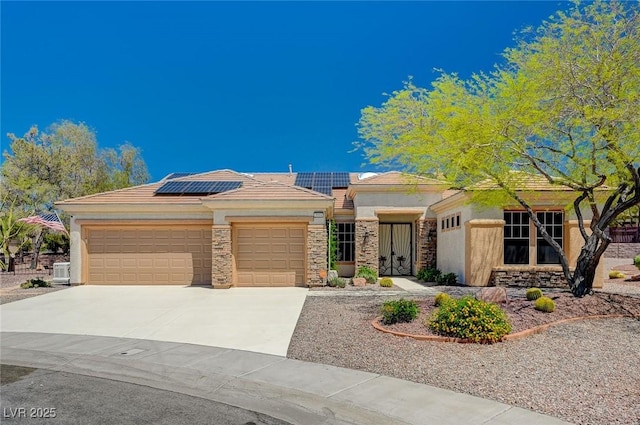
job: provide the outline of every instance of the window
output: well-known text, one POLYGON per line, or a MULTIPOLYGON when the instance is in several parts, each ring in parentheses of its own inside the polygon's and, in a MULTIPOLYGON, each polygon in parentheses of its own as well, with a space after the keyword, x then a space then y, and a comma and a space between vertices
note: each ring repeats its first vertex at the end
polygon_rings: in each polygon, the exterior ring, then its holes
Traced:
POLYGON ((338 261, 343 262, 351 262, 355 261, 355 223, 341 223, 337 223, 338 255, 338 261))
POLYGON ((526 212, 514 211, 504 211, 504 218, 505 222, 504 231, 504 264, 529 264, 529 217, 526 212))
MULTIPOLYGON (((542 224, 549 235, 563 248, 563 212, 537 212, 536 215, 538 219, 542 224)), ((539 230, 537 230, 536 247, 537 264, 560 264, 560 257, 553 247, 543 238, 539 230)))

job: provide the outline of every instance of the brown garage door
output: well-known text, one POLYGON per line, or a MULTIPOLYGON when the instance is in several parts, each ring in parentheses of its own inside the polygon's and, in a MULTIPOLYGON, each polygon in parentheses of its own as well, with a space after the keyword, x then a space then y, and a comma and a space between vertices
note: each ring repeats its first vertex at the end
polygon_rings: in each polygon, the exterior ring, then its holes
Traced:
POLYGON ((306 224, 273 225, 269 224, 247 224, 233 225, 233 242, 236 265, 236 271, 235 282, 237 286, 305 286, 306 224))
POLYGON ((87 230, 87 253, 88 261, 87 284, 140 284, 144 285, 161 284, 187 285, 192 284, 211 284, 211 226, 165 226, 163 227, 119 228, 110 228, 106 227, 87 230))

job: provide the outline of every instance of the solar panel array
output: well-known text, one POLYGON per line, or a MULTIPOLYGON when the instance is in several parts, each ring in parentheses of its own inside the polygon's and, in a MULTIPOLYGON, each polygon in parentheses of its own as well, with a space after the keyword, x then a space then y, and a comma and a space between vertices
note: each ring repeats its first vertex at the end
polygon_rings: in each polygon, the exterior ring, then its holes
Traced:
POLYGON ((178 178, 190 176, 195 174, 197 173, 189 172, 175 172, 173 173, 172 173, 166 177, 165 176, 165 180, 169 180, 178 178))
POLYGON ((332 189, 337 188, 347 188, 350 182, 349 173, 347 172, 303 172, 296 175, 295 185, 298 186, 307 188, 331 196, 332 194, 332 189))
POLYGON ((155 195, 210 195, 236 189, 242 186, 242 182, 238 181, 169 181, 155 191, 155 195))

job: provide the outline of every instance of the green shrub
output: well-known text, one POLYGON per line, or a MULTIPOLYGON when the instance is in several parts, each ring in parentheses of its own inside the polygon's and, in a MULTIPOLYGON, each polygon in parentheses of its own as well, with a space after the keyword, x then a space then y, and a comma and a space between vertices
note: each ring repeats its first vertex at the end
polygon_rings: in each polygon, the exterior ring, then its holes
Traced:
POLYGON ((453 299, 452 298, 449 294, 440 292, 442 293, 438 293, 435 297, 434 304, 436 306, 440 306, 444 303, 449 302, 453 299))
POLYGON ((39 278, 35 278, 27 281, 21 284, 20 286, 22 289, 26 289, 42 287, 51 287, 51 284, 48 282, 39 278))
POLYGON ((384 324, 392 324, 400 322, 410 322, 416 318, 419 313, 419 308, 416 302, 412 300, 400 299, 398 300, 393 300, 383 303, 381 310, 383 318, 382 320, 384 324))
POLYGON ((447 273, 445 274, 441 274, 436 277, 436 283, 443 285, 454 286, 457 284, 457 275, 454 273, 447 273))
POLYGON ((377 282, 378 276, 377 272, 373 269, 367 266, 360 266, 357 271, 356 275, 353 277, 360 278, 365 278, 368 284, 374 284, 377 282))
POLYGON ((453 299, 449 302, 443 303, 431 316, 426 325, 436 333, 444 336, 460 338, 482 343, 493 343, 499 341, 512 330, 506 314, 498 305, 477 300, 471 296, 466 296, 459 299, 453 299))
POLYGON ((526 296, 527 300, 532 301, 538 299, 543 296, 543 293, 541 289, 534 287, 533 288, 529 288, 526 292, 526 296))
POLYGON ((420 280, 427 282, 436 282, 440 275, 441 275, 441 271, 435 268, 426 267, 421 269, 418 273, 416 277, 420 280))
POLYGON ((609 272, 609 278, 612 279, 616 279, 623 278, 625 277, 624 273, 621 272, 616 270, 613 270, 609 272))
POLYGON ((344 288, 346 285, 346 281, 343 279, 339 277, 334 277, 330 279, 329 279, 327 283, 327 285, 331 287, 335 287, 344 288))
POLYGON ((393 287, 393 283, 392 279, 388 277, 385 277, 381 279, 379 283, 381 287, 393 287))
POLYGON ((640 255, 637 255, 634 259, 634 264, 636 267, 640 269, 640 255))
POLYGON ((554 311, 555 309, 555 305, 554 301, 550 298, 545 296, 542 296, 535 301, 534 307, 535 309, 543 312, 550 313, 554 311))

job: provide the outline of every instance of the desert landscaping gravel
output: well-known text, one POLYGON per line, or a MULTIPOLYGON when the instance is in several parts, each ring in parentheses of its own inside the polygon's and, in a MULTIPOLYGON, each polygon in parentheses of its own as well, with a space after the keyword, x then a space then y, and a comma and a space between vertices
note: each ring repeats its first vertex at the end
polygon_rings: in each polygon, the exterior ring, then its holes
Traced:
POLYGON ((488 345, 449 343, 422 341, 385 334, 375 330, 370 323, 379 313, 380 306, 386 296, 340 296, 337 292, 335 296, 308 296, 289 347, 288 357, 296 359, 373 372, 491 399, 564 419, 572 423, 600 425, 611 424, 640 425, 640 320, 631 318, 594 319, 553 326, 542 333, 517 340, 488 345))
POLYGON ((22 289, 19 285, 30 279, 35 278, 39 278, 51 282, 53 276, 46 274, 36 272, 31 274, 0 273, 0 304, 4 304, 60 290, 67 288, 69 288, 69 285, 61 285, 53 284, 52 287, 22 289))

